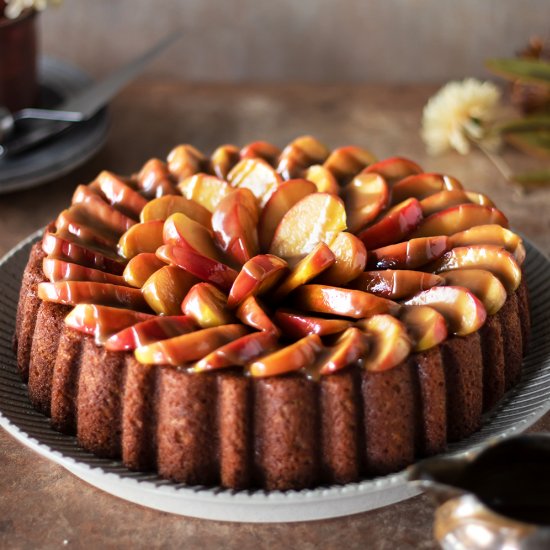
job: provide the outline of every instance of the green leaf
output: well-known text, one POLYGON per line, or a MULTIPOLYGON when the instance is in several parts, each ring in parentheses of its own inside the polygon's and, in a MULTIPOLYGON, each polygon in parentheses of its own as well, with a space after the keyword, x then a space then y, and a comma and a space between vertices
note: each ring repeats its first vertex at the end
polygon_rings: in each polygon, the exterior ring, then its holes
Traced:
POLYGON ((510 120, 494 126, 491 130, 493 132, 501 133, 520 132, 543 129, 550 129, 550 115, 536 115, 532 116, 522 118, 510 120))
POLYGON ((550 130, 534 130, 530 131, 519 132, 511 133, 504 134, 505 141, 520 150, 530 155, 543 158, 550 158, 550 130))
POLYGON ((528 187, 534 187, 545 186, 550 184, 550 169, 543 169, 541 170, 533 171, 517 174, 513 176, 513 180, 523 186, 528 187))
POLYGON ((550 86, 550 63, 541 60, 514 58, 508 59, 490 59, 486 61, 486 67, 492 72, 500 76, 510 80, 519 80, 527 82, 531 82, 550 86))

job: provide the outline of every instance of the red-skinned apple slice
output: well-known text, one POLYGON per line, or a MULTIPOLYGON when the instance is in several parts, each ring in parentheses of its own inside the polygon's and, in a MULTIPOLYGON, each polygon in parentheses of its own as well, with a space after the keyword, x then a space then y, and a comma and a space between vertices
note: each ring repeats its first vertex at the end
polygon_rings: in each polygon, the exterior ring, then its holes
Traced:
POLYGON ((440 276, 445 280, 445 284, 451 286, 459 286, 464 287, 473 292, 476 297, 481 300, 488 314, 492 315, 498 312, 504 304, 507 298, 507 293, 505 288, 498 278, 489 271, 481 269, 459 269, 448 271, 440 272, 440 276))
POLYGON ((119 210, 134 219, 139 219, 140 212, 147 203, 147 199, 135 190, 122 178, 108 171, 102 171, 97 177, 90 187, 98 189, 109 202, 119 210))
POLYGON ((191 250, 212 259, 221 261, 222 257, 220 252, 214 243, 214 233, 207 228, 181 213, 175 213, 168 217, 163 224, 163 243, 169 245, 173 245, 191 250))
POLYGON ((376 218, 388 204, 389 198, 389 193, 388 186, 383 177, 375 173, 364 173, 358 175, 349 183, 342 188, 341 195, 344 201, 346 209, 348 230, 352 232, 356 232, 364 227, 376 218))
POLYGON ((263 159, 271 165, 274 166, 281 152, 281 151, 277 146, 265 141, 256 141, 244 146, 240 151, 240 159, 256 158, 263 159))
POLYGON ((340 232, 330 244, 330 249, 334 255, 336 262, 331 266, 318 277, 317 282, 334 286, 344 285, 351 281, 361 274, 365 268, 367 260, 367 253, 364 244, 353 234, 346 232, 340 232))
POLYGON ((132 310, 115 307, 111 307, 93 304, 77 304, 73 310, 69 313, 65 319, 65 324, 70 327, 82 333, 94 336, 95 340, 98 345, 103 343, 111 336, 128 327, 147 320, 153 319, 152 315, 137 312, 132 310))
POLYGON ((422 219, 422 212, 419 200, 412 198, 401 203, 395 207, 377 222, 362 231, 357 235, 363 242, 368 251, 401 241, 408 237, 419 225, 422 219))
POLYGON ((323 349, 323 345, 318 335, 312 334, 292 344, 258 359, 249 365, 249 373, 255 377, 262 377, 273 376, 306 368, 314 363, 317 356, 323 349))
POLYGON ((238 324, 231 324, 199 330, 137 348, 134 353, 137 360, 144 364, 153 364, 179 366, 187 363, 196 361, 220 347, 246 334, 249 330, 245 326, 238 324))
POLYGON ((171 215, 175 213, 182 213, 191 219, 209 228, 210 227, 211 215, 208 210, 196 202, 177 195, 167 195, 148 202, 141 212, 140 217, 141 222, 155 221, 156 220, 164 221, 171 215))
POLYGON ((196 363, 192 370, 195 372, 201 372, 236 366, 243 366, 276 348, 277 344, 277 336, 270 332, 257 332, 245 335, 215 350, 196 363))
POLYGON ((310 334, 316 334, 323 336, 341 333, 352 326, 352 322, 348 320, 340 319, 309 316, 300 312, 289 310, 278 310, 275 314, 275 320, 278 325, 286 336, 292 338, 302 338, 310 334))
POLYGON ((202 206, 210 212, 215 210, 223 198, 224 198, 232 192, 231 186, 225 181, 214 176, 202 173, 199 173, 179 181, 178 188, 184 197, 197 203, 202 206))
POLYGON ((333 174, 340 183, 345 183, 358 174, 369 165, 375 162, 376 160, 372 153, 365 149, 355 146, 347 146, 334 149, 322 165, 326 168, 333 174))
POLYGON ((261 214, 258 231, 260 245, 263 250, 268 250, 273 238, 276 229, 284 216, 295 204, 308 195, 315 193, 316 189, 315 185, 311 182, 303 179, 296 179, 285 182, 278 186, 264 207, 261 214))
POLYGON ((451 235, 455 233, 469 229, 477 225, 496 224, 508 228, 508 221, 502 212, 495 208, 473 204, 463 204, 455 206, 436 213, 423 220, 411 237, 415 238, 440 235, 451 235))
POLYGON ((414 198, 421 200, 434 194, 447 190, 462 189, 460 182, 455 177, 434 173, 421 173, 408 176, 393 185, 392 190, 392 204, 397 204, 409 198, 414 198))
POLYGON ((408 159, 401 157, 392 157, 370 164, 362 173, 376 173, 382 176, 390 186, 396 182, 411 175, 422 173, 422 169, 419 165, 408 159))
POLYGON ((338 195, 340 191, 340 187, 336 179, 328 169, 321 165, 316 164, 308 167, 304 175, 305 179, 314 183, 318 192, 326 192, 338 195))
POLYGON ((364 366, 367 370, 378 372, 390 369, 400 364, 409 355, 411 348, 411 342, 404 324, 390 315, 384 314, 380 314, 362 320, 357 323, 357 327, 364 331, 368 336, 368 341, 369 347, 368 352, 364 358, 364 366))
POLYGON ((126 282, 122 276, 113 274, 96 269, 82 266, 78 264, 68 262, 50 257, 46 257, 43 261, 43 270, 44 274, 51 282, 64 281, 87 281, 107 283, 126 286, 126 282))
POLYGON ((240 160, 240 152, 237 146, 229 144, 223 145, 217 148, 211 156, 210 163, 214 174, 220 179, 225 180, 228 174, 231 170, 240 160))
POLYGON ((139 186, 147 197, 151 198, 177 194, 177 190, 175 186, 175 181, 167 165, 159 159, 154 158, 147 161, 137 176, 139 186))
POLYGON ((212 226, 217 242, 223 251, 237 263, 242 265, 259 253, 259 247, 257 229, 259 213, 255 197, 249 189, 243 188, 235 190, 221 201, 212 216, 212 226))
POLYGON ((525 259, 525 249, 522 243, 522 239, 515 233, 499 225, 494 224, 490 225, 480 225, 464 231, 453 234, 450 238, 452 248, 473 245, 496 245, 504 248, 513 254, 519 265, 523 263, 525 259))
POLYGON ((207 328, 236 322, 234 318, 227 309, 227 296, 211 284, 202 282, 194 285, 187 293, 181 304, 181 312, 195 320, 196 324, 202 328, 207 328))
POLYGON ((260 295, 271 289, 281 278, 287 270, 288 266, 286 262, 274 255, 267 254, 265 255, 257 255, 244 264, 233 284, 229 293, 228 302, 228 307, 232 309, 236 307, 250 296, 260 295))
POLYGON ((494 207, 494 204, 487 196, 480 193, 469 192, 459 189, 438 192, 420 201, 424 217, 426 217, 451 207, 461 204, 465 204, 472 203, 490 207, 494 207))
POLYGON ((428 267, 435 273, 452 270, 461 269, 482 269, 487 270, 494 274, 503 284, 509 293, 514 292, 520 284, 522 275, 521 270, 512 254, 499 246, 493 245, 470 245, 472 246, 456 247, 451 250, 438 260, 428 267))
POLYGON ((328 193, 315 193, 305 197, 299 201, 284 215, 275 232, 270 249, 270 253, 288 260, 300 258, 311 251, 320 242, 330 245, 338 233, 346 229, 346 216, 344 204, 340 198, 328 193))
POLYGON ((157 316, 135 324, 124 329, 110 336, 104 343, 105 348, 111 351, 132 351, 139 347, 194 331, 196 326, 192 319, 186 316, 157 316))
POLYGON ((199 150, 192 146, 187 144, 183 144, 176 147, 168 154, 168 168, 171 174, 176 177, 179 182, 199 172, 203 171, 208 162, 206 158, 199 150))
POLYGON ((156 313, 164 315, 178 315, 181 311, 181 303, 193 285, 197 283, 197 278, 186 271, 175 266, 164 266, 150 276, 144 284, 141 290, 145 299, 149 305, 156 313))
POLYGON ((273 322, 264 307, 256 297, 250 296, 243 301, 236 310, 235 313, 236 317, 244 324, 261 331, 271 332, 277 335, 280 333, 279 329, 273 322))
POLYGON ((301 136, 288 144, 280 155, 277 167, 277 172, 281 174, 284 179, 289 179, 301 176, 305 169, 310 165, 323 163, 330 153, 326 146, 311 136, 301 136))
POLYGON ((444 341, 447 337, 448 333, 447 326, 444 316, 432 307, 428 306, 404 306, 400 313, 400 320, 404 323, 413 342, 413 351, 418 352, 424 351, 437 345, 444 341))
POLYGON ((379 296, 393 300, 397 300, 411 296, 421 291, 426 290, 434 286, 442 285, 444 281, 442 277, 434 274, 408 270, 397 270, 388 269, 379 271, 365 271, 350 284, 352 288, 375 294, 379 296))
POLYGON ((347 329, 336 341, 331 347, 325 349, 316 363, 315 367, 318 371, 320 375, 326 375, 340 370, 356 362, 365 356, 369 347, 369 339, 367 335, 357 328, 353 327, 347 329))
POLYGON ((360 318, 366 317, 380 313, 393 312, 398 311, 399 307, 395 302, 362 291, 323 285, 312 284, 299 287, 293 294, 293 302, 296 306, 305 310, 326 314, 331 314, 345 317, 360 318))
POLYGON ((123 286, 104 283, 84 281, 63 281, 54 283, 48 282, 43 282, 38 285, 38 296, 41 300, 69 305, 86 304, 93 304, 127 308, 142 311, 149 312, 150 310, 139 289, 123 286))
POLYGON ((487 313, 482 303, 473 293, 462 287, 448 286, 440 286, 438 287, 433 287, 416 295, 403 303, 406 305, 428 305, 435 309, 444 316, 448 325, 449 331, 458 336, 465 336, 478 330, 484 324, 487 313))
POLYGON ((248 158, 240 161, 228 174, 227 179, 232 186, 238 188, 247 188, 253 193, 261 207, 265 205, 282 180, 275 170, 265 160, 254 158, 252 159, 248 158))
POLYGON ((84 204, 74 204, 68 209, 62 211, 58 216, 55 222, 57 233, 64 235, 70 235, 70 238, 78 241, 83 244, 92 246, 104 250, 111 250, 116 246, 120 233, 103 224, 100 220, 96 219, 92 210, 84 204))
POLYGON ((153 253, 140 253, 132 258, 128 263, 123 273, 123 277, 127 284, 137 288, 141 288, 153 273, 154 273, 166 265, 166 264, 153 253))
POLYGON ((324 243, 320 241, 311 252, 291 268, 290 272, 284 280, 279 285, 274 295, 274 300, 279 300, 285 297, 296 288, 306 283, 333 265, 335 261, 335 257, 330 248, 324 243))
POLYGON ((127 259, 130 259, 141 253, 154 253, 163 243, 163 231, 164 223, 161 221, 150 221, 137 224, 132 227, 125 233, 121 236, 118 245, 118 250, 121 256, 127 259))
POLYGON ((383 247, 369 251, 367 267, 374 269, 415 269, 441 257, 446 252, 451 248, 449 238, 445 236, 419 238, 383 247))

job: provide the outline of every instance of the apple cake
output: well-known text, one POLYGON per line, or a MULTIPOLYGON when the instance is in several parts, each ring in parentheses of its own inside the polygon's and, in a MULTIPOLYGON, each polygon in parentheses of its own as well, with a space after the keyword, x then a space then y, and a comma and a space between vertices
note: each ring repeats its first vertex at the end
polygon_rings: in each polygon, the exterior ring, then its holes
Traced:
POLYGON ((176 146, 165 161, 150 159, 137 174, 123 178, 104 170, 91 184, 77 186, 71 204, 46 229, 41 242, 34 245, 23 277, 14 340, 19 368, 34 406, 50 417, 53 429, 76 435, 81 446, 97 455, 119 459, 130 469, 156 472, 164 478, 195 485, 286 490, 347 483, 399 470, 419 458, 443 451, 448 443, 468 436, 480 427, 482 413, 492 408, 520 378, 523 353, 529 337, 529 304, 521 266, 526 254, 520 238, 508 228, 507 219, 486 195, 467 190, 452 176, 424 172, 416 163, 398 156, 379 161, 361 147, 345 146, 331 151, 313 137, 303 135, 282 149, 261 140, 240 148, 226 144, 207 157, 190 145, 176 146))

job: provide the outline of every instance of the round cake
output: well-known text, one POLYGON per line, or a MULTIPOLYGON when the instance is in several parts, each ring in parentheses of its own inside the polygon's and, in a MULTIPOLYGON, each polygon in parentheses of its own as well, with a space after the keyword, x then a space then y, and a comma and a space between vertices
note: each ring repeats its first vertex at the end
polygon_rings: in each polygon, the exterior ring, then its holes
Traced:
POLYGON ((208 158, 189 144, 175 147, 165 162, 152 158, 131 178, 104 171, 90 184, 77 187, 70 207, 48 226, 41 241, 33 246, 23 277, 14 340, 18 363, 33 405, 51 418, 53 429, 76 435, 81 446, 99 456, 120 459, 130 469, 156 472, 164 478, 191 485, 288 490, 347 483, 399 470, 421 457, 445 451, 447 443, 465 438, 480 427, 482 413, 492 408, 519 379, 530 326, 528 298, 521 267, 526 254, 520 238, 508 229, 507 219, 484 194, 468 191, 452 176, 424 172, 416 163, 398 156, 379 161, 361 147, 345 146, 331 151, 313 137, 303 135, 282 149, 261 140, 240 148, 224 144, 208 158))

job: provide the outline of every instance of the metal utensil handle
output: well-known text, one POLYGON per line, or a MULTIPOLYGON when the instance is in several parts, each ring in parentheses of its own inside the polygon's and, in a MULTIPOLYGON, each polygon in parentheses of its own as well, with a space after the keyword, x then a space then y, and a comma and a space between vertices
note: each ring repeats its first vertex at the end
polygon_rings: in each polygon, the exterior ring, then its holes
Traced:
POLYGON ((77 122, 83 120, 83 114, 80 112, 55 109, 26 108, 13 114, 14 120, 32 119, 51 120, 69 122, 77 122))

